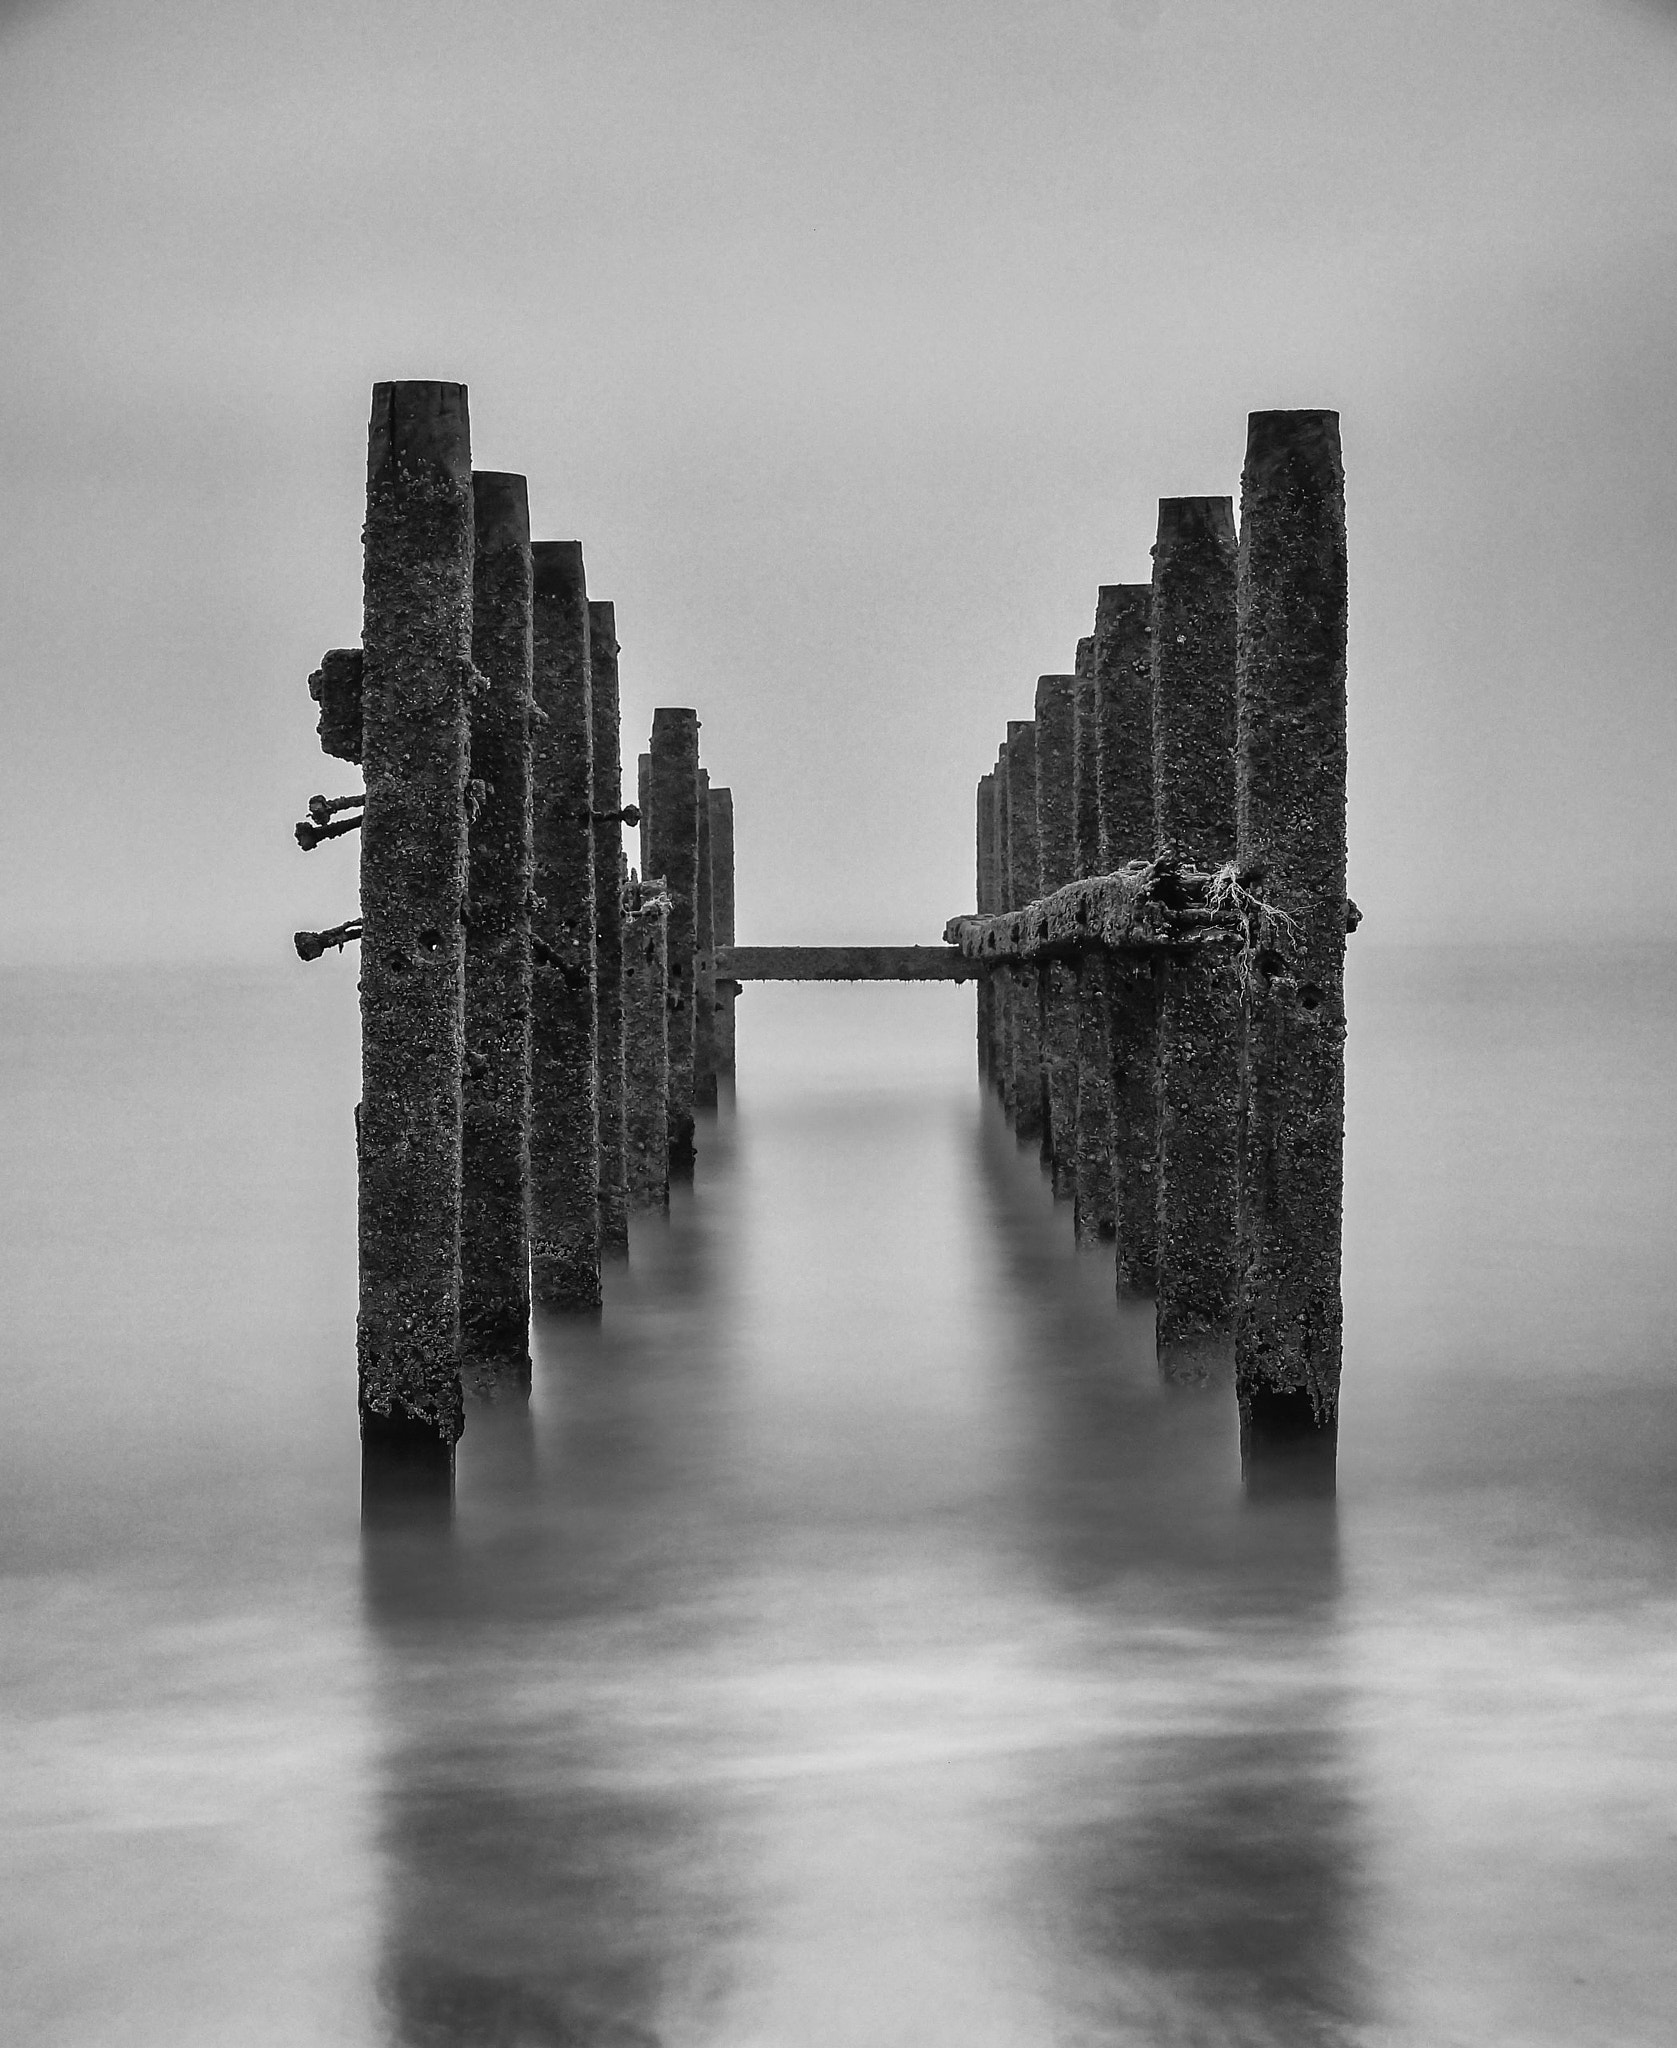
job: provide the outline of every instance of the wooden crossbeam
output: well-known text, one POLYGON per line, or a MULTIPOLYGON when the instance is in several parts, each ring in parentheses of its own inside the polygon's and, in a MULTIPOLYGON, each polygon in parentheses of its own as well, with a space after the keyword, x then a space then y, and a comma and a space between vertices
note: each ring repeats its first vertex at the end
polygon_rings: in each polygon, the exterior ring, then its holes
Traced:
POLYGON ((985 971, 978 961, 964 957, 952 946, 736 946, 717 949, 717 978, 738 981, 964 981, 976 979, 985 971))

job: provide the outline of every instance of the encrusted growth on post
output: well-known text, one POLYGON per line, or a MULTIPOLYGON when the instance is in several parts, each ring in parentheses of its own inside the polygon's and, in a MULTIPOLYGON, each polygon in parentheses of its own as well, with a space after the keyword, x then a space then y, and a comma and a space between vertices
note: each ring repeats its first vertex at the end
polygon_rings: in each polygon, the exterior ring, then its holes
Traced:
MULTIPOLYGON (((1178 1384, 1228 1380, 1233 1364, 1235 1210, 1237 1197, 1240 1009, 1238 976, 1224 955, 1165 960, 1160 976, 1157 1345, 1161 1375, 1178 1384)), ((1235 702, 1236 536, 1231 502, 1224 497, 1161 500, 1152 587, 1152 660, 1155 836, 1160 852, 1214 871, 1232 858, 1235 848, 1235 702)))
MULTIPOLYGON (((1076 957, 1077 1079, 1075 1158, 1073 1169, 1074 1232, 1080 1244, 1108 1242, 1115 1236, 1112 1111, 1112 1071, 1108 1021, 1108 965, 1102 952, 1086 948, 1076 957)), ((1092 635, 1078 642, 1073 765, 1076 876, 1079 880, 1100 874, 1102 854, 1098 750, 1100 723, 1092 635)))
POLYGON ((477 679, 471 705, 468 817, 470 918, 466 928, 461 1213, 461 1370, 467 1391, 488 1395, 529 1390, 529 1156, 531 816, 529 768, 532 659, 532 579, 526 482, 522 476, 479 472, 472 476, 475 529, 472 648, 477 679))
MULTIPOLYGON (((1040 968, 1023 962, 1009 970, 1010 1073, 1009 1106, 1016 1137, 1023 1143, 1040 1143, 1044 1130, 1040 968)), ((1007 742, 1008 882, 1010 907, 1031 903, 1041 891, 1036 805, 1036 732, 1030 721, 1009 721, 1007 742)))
POLYGON ((599 1226, 601 1255, 622 1257, 629 1251, 625 1108, 625 1023, 623 993, 623 897, 622 806, 618 653, 614 607, 610 602, 592 601, 588 604, 592 721, 597 1062, 596 1069, 599 1142, 599 1226))
POLYGON ((365 825, 361 835, 362 1100, 358 1116, 360 1298, 357 1345, 363 1442, 373 1464, 406 1463, 445 1478, 463 1419, 459 1361, 459 1283, 467 702, 472 646, 473 521, 467 391, 459 384, 410 382, 375 386, 370 430, 365 544, 361 754, 366 783, 365 825))
POLYGON ((545 1310, 589 1310, 600 1305, 593 828, 592 701, 589 654, 590 633, 581 545, 573 540, 534 544, 534 719, 532 744, 534 889, 532 925, 531 1214, 532 1294, 545 1310))
POLYGON ((1342 1322, 1340 1282, 1344 1071, 1343 951, 1347 926, 1345 808, 1347 571, 1342 468, 1337 413, 1259 412, 1250 416, 1239 545, 1237 854, 1241 876, 1286 915, 1285 941, 1261 948, 1246 993, 1236 1373, 1244 1461, 1250 1483, 1262 1487, 1273 1475, 1331 1490, 1336 1446, 1342 1322))
MULTIPOLYGON (((1035 698, 1036 766, 1039 890, 1046 894, 1072 881, 1076 872, 1076 827, 1074 777, 1076 678, 1048 674, 1038 679, 1035 698)), ((1073 1185, 1077 1036, 1075 965, 1053 960, 1042 971, 1044 1150, 1055 1196, 1070 1197, 1073 1185)))

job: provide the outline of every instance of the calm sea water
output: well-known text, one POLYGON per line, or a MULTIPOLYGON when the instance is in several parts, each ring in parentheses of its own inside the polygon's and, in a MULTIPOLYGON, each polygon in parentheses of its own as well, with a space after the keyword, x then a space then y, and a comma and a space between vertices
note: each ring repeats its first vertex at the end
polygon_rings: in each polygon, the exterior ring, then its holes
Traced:
POLYGON ((638 1233, 600 1324, 543 1326, 531 1408, 471 1415, 452 1530, 360 1536, 353 1378, 354 960, 277 973, 12 974, 0 979, 0 1259, 6 1770, 0 1777, 0 2034, 24 2044, 565 2044, 565 2048, 966 2048, 1665 2043, 1677 2008, 1677 1260, 1677 955, 1410 954, 1353 946, 1341 1498, 1336 1507, 1242 1505, 1230 1399, 1167 1398, 1154 1381, 1149 1314, 1126 1307, 974 1085, 968 989, 752 990, 742 999, 739 1102, 702 1136, 698 1186, 638 1233))

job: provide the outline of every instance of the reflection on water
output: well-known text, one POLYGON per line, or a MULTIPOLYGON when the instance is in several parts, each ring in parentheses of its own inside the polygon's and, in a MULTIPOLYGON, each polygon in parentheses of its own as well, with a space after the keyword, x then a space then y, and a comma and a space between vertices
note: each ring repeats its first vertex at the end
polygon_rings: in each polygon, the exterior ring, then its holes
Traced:
POLYGON ((0 989, 7 1040, 5 1213, 7 1710, 21 1763, 5 1784, 6 1977, 30 2042, 650 2044, 698 2048, 1208 2044, 1656 2043, 1677 1995, 1666 1925, 1674 1869, 1672 1227, 1674 962, 1618 955, 1587 978, 1515 955, 1487 967, 1364 952, 1354 964, 1342 1499, 1243 1504, 1231 1402, 1158 1387, 1147 1310, 1114 1300, 1109 1258, 1072 1248, 1068 1218, 972 1084, 970 990, 753 990, 741 1007, 741 1103, 706 1129, 698 1186, 641 1228, 600 1323, 542 1325, 531 1408, 471 1412, 453 1525, 356 1529, 353 1403, 353 976, 175 984, 39 978, 0 989))

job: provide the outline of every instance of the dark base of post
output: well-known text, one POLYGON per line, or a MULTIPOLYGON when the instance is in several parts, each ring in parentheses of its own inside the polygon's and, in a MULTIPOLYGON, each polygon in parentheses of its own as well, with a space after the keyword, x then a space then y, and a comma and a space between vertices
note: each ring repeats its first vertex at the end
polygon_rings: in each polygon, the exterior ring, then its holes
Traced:
POLYGON ((1332 1497, 1336 1490, 1337 1415, 1318 1416, 1309 1391, 1254 1387, 1242 1393, 1239 1402, 1242 1475, 1249 1498, 1268 1500, 1332 1497))
POLYGON ((447 1519, 452 1513, 454 1494, 455 1444, 437 1431, 433 1423, 397 1408, 386 1415, 364 1410, 361 1417, 362 1459, 362 1518, 369 1523, 447 1519))
POLYGON ((678 1116, 669 1142, 669 1176, 672 1181, 690 1181, 694 1178, 696 1158, 695 1122, 691 1116, 678 1116))
POLYGON ((566 1314, 599 1313, 602 1304, 600 1259, 593 1250, 562 1246, 550 1249, 532 1243, 532 1278, 534 1299, 543 1311, 566 1314))
POLYGON ((461 1372, 463 1390, 468 1398, 491 1403, 528 1402, 532 1385, 532 1361, 527 1345, 476 1353, 462 1349, 461 1372))

